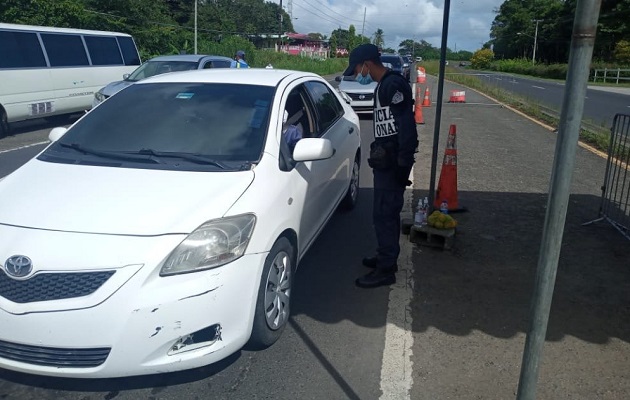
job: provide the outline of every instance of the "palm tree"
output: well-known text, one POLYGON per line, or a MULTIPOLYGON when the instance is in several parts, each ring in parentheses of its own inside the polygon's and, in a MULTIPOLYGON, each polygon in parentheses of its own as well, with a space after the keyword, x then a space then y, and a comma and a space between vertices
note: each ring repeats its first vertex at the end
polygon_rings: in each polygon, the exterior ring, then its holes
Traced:
POLYGON ((384 45, 384 33, 382 29, 378 28, 376 32, 374 34, 373 44, 380 48, 382 48, 384 45))

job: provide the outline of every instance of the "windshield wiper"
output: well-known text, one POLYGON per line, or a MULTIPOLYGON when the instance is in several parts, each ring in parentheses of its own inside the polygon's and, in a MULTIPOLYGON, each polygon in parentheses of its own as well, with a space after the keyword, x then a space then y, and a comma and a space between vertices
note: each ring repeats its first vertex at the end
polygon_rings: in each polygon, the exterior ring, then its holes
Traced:
POLYGON ((179 152, 162 152, 147 148, 143 148, 134 154, 149 155, 157 157, 164 157, 177 158, 189 161, 200 164, 211 165, 217 166, 222 169, 231 169, 227 165, 217 160, 212 159, 206 156, 199 154, 179 152))
POLYGON ((69 144, 58 142, 59 145, 65 148, 69 148, 84 154, 94 155, 99 157, 112 159, 132 161, 151 162, 156 164, 160 164, 160 161, 152 157, 148 157, 140 155, 118 152, 102 151, 91 149, 84 147, 77 143, 73 143, 69 144))

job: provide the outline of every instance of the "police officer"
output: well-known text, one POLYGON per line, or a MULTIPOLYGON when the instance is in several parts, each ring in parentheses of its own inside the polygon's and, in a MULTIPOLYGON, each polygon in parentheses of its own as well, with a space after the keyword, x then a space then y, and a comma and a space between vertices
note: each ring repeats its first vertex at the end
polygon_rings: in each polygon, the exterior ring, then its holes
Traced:
POLYGON ((241 50, 240 50, 236 52, 234 59, 231 63, 231 68, 249 68, 249 66, 245 60, 245 52, 241 50))
POLYGON ((374 190, 373 222, 377 239, 376 256, 363 259, 363 265, 373 269, 370 273, 357 279, 356 286, 370 288, 396 283, 395 273, 397 269, 397 259, 400 251, 399 242, 401 226, 400 215, 403 205, 405 187, 411 184, 409 177, 418 143, 416 128, 413 112, 413 98, 410 86, 403 76, 383 66, 378 48, 371 44, 363 44, 351 51, 349 58, 349 66, 344 72, 344 76, 355 76, 356 81, 361 84, 368 84, 373 81, 378 82, 375 92, 375 101, 373 114, 374 132, 374 140, 371 144, 368 163, 373 170, 374 190))

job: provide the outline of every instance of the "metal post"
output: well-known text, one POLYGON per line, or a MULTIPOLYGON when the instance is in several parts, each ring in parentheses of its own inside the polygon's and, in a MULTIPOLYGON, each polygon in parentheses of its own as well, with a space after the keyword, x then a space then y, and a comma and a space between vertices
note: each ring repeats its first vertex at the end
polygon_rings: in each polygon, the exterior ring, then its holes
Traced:
POLYGON ((198 13, 197 9, 198 5, 198 0, 194 0, 194 48, 194 54, 196 54, 198 53, 197 42, 197 17, 198 13))
POLYGON ((447 46, 448 31, 450 8, 450 0, 444 0, 444 8, 442 34, 438 83, 437 103, 436 108, 434 132, 430 179, 429 198, 429 207, 433 210, 435 187, 436 171, 438 152, 442 106, 445 69, 446 52, 447 46))
POLYGON ((578 0, 574 21, 568 71, 557 138, 542 240, 539 254, 535 285, 532 298, 530 324, 524 350, 517 396, 517 400, 535 400, 540 361, 546 334, 565 222, 571 183, 589 73, 589 67, 593 51, 601 0, 578 0))
POLYGON ((532 64, 535 65, 536 52, 537 46, 537 41, 538 25, 541 20, 535 20, 536 24, 534 40, 533 53, 532 60, 532 64))

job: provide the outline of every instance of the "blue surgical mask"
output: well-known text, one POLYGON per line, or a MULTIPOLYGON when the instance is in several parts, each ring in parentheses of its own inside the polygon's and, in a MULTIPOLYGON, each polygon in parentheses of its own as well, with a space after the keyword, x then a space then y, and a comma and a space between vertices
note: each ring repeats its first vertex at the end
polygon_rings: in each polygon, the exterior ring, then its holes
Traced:
POLYGON ((362 69, 360 73, 355 77, 355 81, 362 85, 367 85, 373 82, 373 78, 371 76, 369 72, 369 69, 367 75, 365 76, 362 75, 363 70, 363 66, 362 69))

